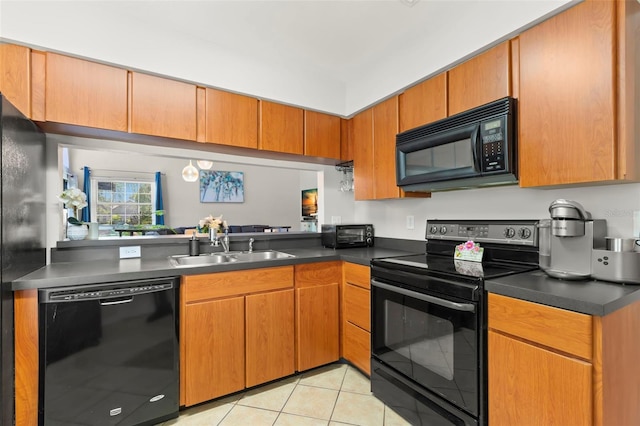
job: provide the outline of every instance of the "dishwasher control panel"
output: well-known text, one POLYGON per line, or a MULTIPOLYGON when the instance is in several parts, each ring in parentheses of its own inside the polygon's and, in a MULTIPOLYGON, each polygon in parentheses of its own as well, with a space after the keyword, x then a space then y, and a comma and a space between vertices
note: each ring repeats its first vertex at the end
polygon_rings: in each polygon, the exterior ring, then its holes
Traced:
POLYGON ((167 280, 163 280, 154 282, 153 280, 146 281, 104 284, 99 286, 81 286, 49 289, 40 292, 41 303, 54 302, 93 300, 131 297, 140 294, 151 293, 168 290, 174 288, 173 280, 167 280))

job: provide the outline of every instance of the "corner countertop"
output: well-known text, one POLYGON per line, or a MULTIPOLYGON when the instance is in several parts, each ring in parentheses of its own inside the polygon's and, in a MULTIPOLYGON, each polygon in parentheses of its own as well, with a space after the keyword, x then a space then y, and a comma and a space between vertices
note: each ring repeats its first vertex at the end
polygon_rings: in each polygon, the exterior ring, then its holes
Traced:
POLYGON ((596 280, 567 281, 550 277, 540 270, 492 279, 485 282, 485 289, 489 292, 585 314, 600 316, 605 316, 623 307, 640 300, 640 285, 628 285, 596 280))
POLYGON ((249 262, 183 267, 173 267, 167 257, 146 259, 142 258, 111 260, 97 260, 78 262, 65 262, 53 263, 11 282, 11 291, 81 285, 187 275, 200 274, 261 268, 317 262, 340 260, 368 266, 373 258, 407 255, 412 253, 395 249, 375 247, 367 248, 355 248, 336 250, 319 247, 317 248, 285 248, 277 250, 294 255, 294 258, 249 262))

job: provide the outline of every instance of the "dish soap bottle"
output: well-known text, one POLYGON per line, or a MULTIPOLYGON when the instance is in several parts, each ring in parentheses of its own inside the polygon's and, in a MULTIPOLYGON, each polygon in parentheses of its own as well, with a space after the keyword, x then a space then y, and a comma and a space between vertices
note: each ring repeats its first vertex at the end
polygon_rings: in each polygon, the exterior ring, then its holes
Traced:
POLYGON ((200 254, 199 251, 199 241, 197 238, 195 233, 194 233, 189 241, 189 256, 197 256, 200 254))

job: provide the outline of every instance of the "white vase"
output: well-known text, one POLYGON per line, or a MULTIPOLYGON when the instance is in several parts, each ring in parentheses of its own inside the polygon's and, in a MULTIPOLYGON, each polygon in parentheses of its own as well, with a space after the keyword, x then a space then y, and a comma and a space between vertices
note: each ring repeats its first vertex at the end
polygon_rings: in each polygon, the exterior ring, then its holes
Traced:
POLYGON ((86 225, 74 225, 69 223, 67 229, 67 237, 71 240, 82 240, 86 238, 88 234, 88 230, 86 225))

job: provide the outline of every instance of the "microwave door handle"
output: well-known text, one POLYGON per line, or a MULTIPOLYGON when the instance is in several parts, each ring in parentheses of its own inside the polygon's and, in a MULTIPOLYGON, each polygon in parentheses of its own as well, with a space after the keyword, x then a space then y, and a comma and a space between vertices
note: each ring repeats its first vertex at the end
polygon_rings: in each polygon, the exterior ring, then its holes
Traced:
POLYGON ((382 283, 374 279, 371 279, 371 285, 392 292, 434 304, 458 311, 474 312, 475 308, 474 304, 464 303, 459 303, 424 294, 398 287, 382 283))
POLYGON ((472 156, 474 171, 478 173, 482 173, 480 162, 478 158, 478 147, 479 129, 479 125, 476 125, 471 135, 472 156))

